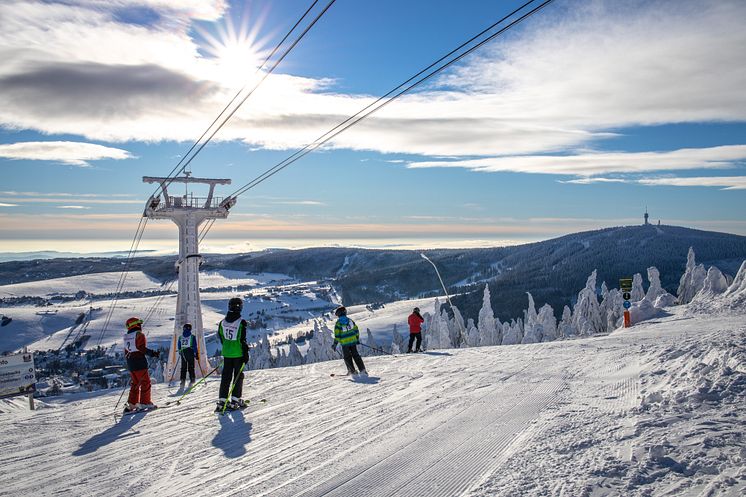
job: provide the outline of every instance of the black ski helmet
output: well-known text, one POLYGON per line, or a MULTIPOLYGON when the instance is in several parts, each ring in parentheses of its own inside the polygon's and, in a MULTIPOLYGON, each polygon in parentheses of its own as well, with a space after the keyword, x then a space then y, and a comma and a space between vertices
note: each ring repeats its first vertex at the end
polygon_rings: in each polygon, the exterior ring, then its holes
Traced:
POLYGON ((240 298, 234 297, 229 300, 228 305, 228 310, 232 312, 241 312, 243 305, 243 300, 240 298))
POLYGON ((343 306, 339 306, 335 311, 335 315, 338 317, 345 316, 347 312, 346 308, 343 306))
POLYGON ((186 331, 191 331, 192 329, 192 325, 189 323, 185 323, 183 326, 183 330, 186 331))
POLYGON ((413 312, 418 313, 420 313, 420 309, 417 307, 416 306, 413 310, 413 312))

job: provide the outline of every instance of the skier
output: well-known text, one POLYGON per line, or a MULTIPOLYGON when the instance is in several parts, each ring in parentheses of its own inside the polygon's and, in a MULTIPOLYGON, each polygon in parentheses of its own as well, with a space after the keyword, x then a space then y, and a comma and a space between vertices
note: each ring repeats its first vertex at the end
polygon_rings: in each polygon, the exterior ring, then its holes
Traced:
POLYGON ((191 333, 192 325, 188 323, 183 325, 183 333, 179 340, 179 353, 181 358, 180 385, 180 390, 184 390, 187 372, 188 369, 190 381, 189 388, 191 388, 195 380, 195 360, 199 360, 196 338, 191 333))
POLYGON ((335 324, 334 331, 334 341, 332 347, 335 352, 338 343, 342 345, 343 358, 348 371, 348 375, 353 375, 368 376, 364 363, 358 351, 356 346, 359 342, 359 331, 357 326, 352 320, 347 317, 347 311, 345 307, 341 306, 335 310, 335 314, 338 318, 335 324), (355 364, 358 366, 359 374, 355 369, 355 364))
POLYGON ((222 346, 222 353, 224 360, 216 412, 221 412, 224 408, 239 409, 247 406, 246 402, 242 400, 242 386, 244 377, 243 370, 249 359, 246 337, 247 322, 241 318, 243 302, 242 298, 230 298, 228 305, 228 311, 224 319, 219 323, 218 332, 218 337, 222 346))
POLYGON ((412 353, 412 347, 416 339, 416 347, 415 352, 420 352, 421 348, 422 336, 421 337, 422 326, 424 322, 424 318, 421 316, 419 308, 415 307, 408 318, 410 333, 409 341, 407 353, 412 353))
POLYGON ((142 332, 142 320, 133 316, 126 321, 127 331, 124 335, 124 351, 131 377, 131 386, 128 400, 124 409, 125 413, 140 410, 154 409, 158 407, 151 402, 151 382, 148 372, 148 363, 145 355, 159 358, 160 352, 148 349, 146 345, 147 341, 145 336, 142 332))

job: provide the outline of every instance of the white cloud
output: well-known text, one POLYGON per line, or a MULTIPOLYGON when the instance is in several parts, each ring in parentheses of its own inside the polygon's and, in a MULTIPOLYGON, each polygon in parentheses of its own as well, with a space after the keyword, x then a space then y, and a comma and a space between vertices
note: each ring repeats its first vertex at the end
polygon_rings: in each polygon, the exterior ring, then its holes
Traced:
MULTIPOLYGON (((402 99, 334 140, 333 147, 439 156, 474 156, 542 154, 587 146, 626 126, 672 123, 746 121, 746 31, 742 26, 746 3, 736 0, 709 2, 669 0, 623 3, 606 0, 584 5, 573 1, 564 12, 559 3, 533 17, 509 38, 492 44, 440 79, 450 90, 441 92, 436 81, 429 89, 402 99)), ((192 35, 193 19, 216 19, 225 12, 224 2, 190 0, 174 22, 169 20, 175 3, 164 0, 140 0, 136 3, 161 15, 150 25, 124 22, 101 0, 92 0, 76 4, 21 1, 1 3, 0 56, 0 124, 8 127, 80 135, 99 140, 194 140, 233 93, 237 86, 227 83, 219 61, 202 55, 192 35)), ((286 75, 273 75, 216 138, 224 140, 243 140, 253 146, 277 149, 299 147, 373 100, 370 95, 344 95, 334 91, 334 81, 286 75)), ((115 7, 124 8, 125 0, 117 0, 115 7)))
MULTIPOLYGON (((734 167, 738 162, 746 160, 746 144, 694 149, 684 149, 662 152, 591 152, 569 156, 545 155, 499 157, 465 160, 412 162, 407 167, 416 168, 459 167, 481 172, 511 172, 589 176, 613 173, 637 173, 649 171, 704 169, 720 169, 734 167)), ((589 182, 618 181, 614 179, 597 179, 593 178, 574 182, 589 182)))
POLYGON ((0 207, 17 207, 18 205, 19 204, 3 203, 0 202, 0 207))
POLYGON ((742 190, 746 189, 746 176, 731 176, 729 177, 682 177, 660 178, 651 178, 641 179, 636 182, 641 184, 655 186, 685 186, 708 187, 721 187, 725 190, 742 190))
POLYGON ((37 160, 56 161, 71 165, 83 167, 89 166, 88 161, 92 160, 111 159, 122 160, 134 157, 126 150, 88 143, 63 141, 50 141, 48 142, 23 142, 0 145, 0 158, 19 160, 37 160))
POLYGON ((61 206, 57 206, 58 209, 71 209, 75 210, 84 209, 89 209, 91 208, 86 206, 70 205, 65 205, 61 206))

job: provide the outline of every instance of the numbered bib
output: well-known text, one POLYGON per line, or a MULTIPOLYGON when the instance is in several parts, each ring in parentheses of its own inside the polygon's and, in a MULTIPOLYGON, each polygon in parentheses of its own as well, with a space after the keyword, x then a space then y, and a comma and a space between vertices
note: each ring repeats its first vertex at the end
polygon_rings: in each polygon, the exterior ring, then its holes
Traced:
POLYGON ((224 321, 222 323, 223 334, 224 340, 233 341, 238 340, 238 333, 241 321, 237 320, 231 323, 224 321))
POLYGON ((187 337, 180 337, 180 350, 188 349, 191 345, 191 336, 187 337))
POLYGON ((125 354, 129 354, 137 351, 136 344, 136 337, 137 333, 126 333, 124 336, 124 350, 125 354))

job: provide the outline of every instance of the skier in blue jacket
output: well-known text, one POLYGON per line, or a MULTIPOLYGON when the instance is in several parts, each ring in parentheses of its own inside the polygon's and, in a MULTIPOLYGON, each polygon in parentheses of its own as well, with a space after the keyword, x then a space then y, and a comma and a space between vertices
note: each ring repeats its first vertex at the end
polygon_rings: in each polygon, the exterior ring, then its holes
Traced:
POLYGON ((181 359, 181 377, 180 390, 184 389, 187 372, 188 370, 190 381, 189 387, 192 386, 195 380, 195 360, 199 360, 196 338, 191 334, 192 326, 189 322, 183 325, 183 331, 182 335, 179 339, 179 352, 181 359))

